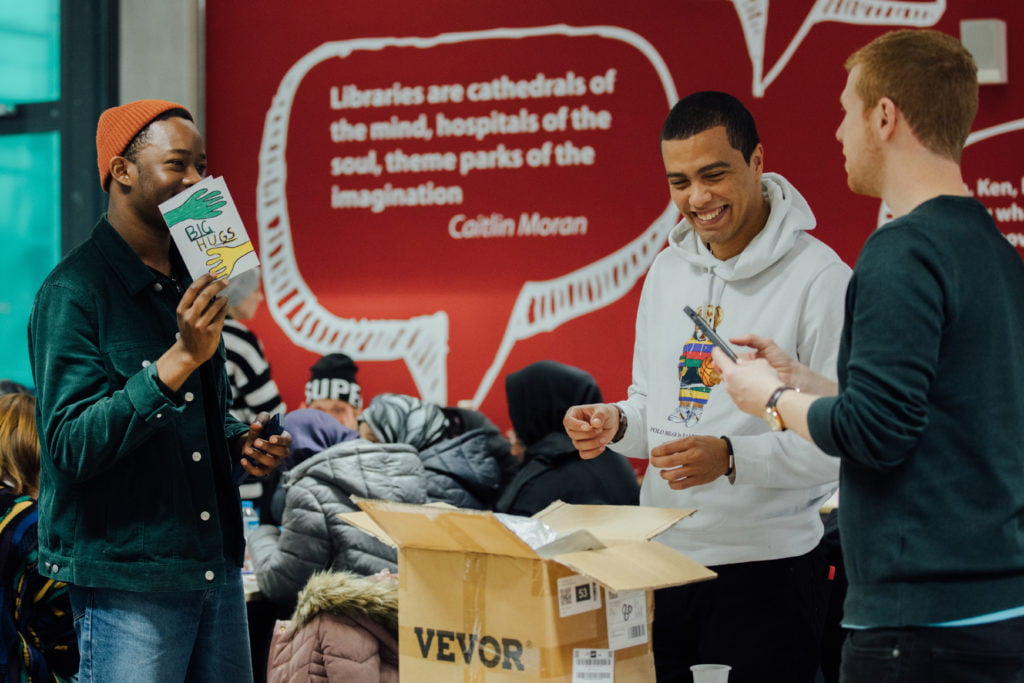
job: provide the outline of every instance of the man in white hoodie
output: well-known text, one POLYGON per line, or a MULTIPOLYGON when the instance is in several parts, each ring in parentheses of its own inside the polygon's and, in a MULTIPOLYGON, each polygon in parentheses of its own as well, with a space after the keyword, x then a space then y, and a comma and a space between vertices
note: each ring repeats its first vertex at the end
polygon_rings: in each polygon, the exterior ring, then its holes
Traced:
POLYGON ((793 683, 814 681, 824 608, 827 567, 818 546, 823 532, 818 510, 837 487, 838 462, 792 433, 771 431, 765 421, 738 411, 723 388, 710 358, 711 344, 682 310, 692 306, 725 338, 754 330, 776 340, 789 353, 823 374, 834 374, 849 269, 831 249, 808 234, 816 222, 803 196, 781 175, 764 172, 764 152, 751 114, 735 97, 719 92, 698 92, 677 102, 662 129, 661 146, 671 196, 683 217, 647 274, 637 314, 632 383, 625 402, 575 406, 567 412, 563 424, 583 458, 594 458, 610 444, 626 456, 650 459, 640 496, 641 505, 698 510, 657 538, 719 573, 715 581, 657 591, 653 639, 658 681, 689 681, 691 664, 713 662, 732 665, 730 683, 747 681, 793 683))

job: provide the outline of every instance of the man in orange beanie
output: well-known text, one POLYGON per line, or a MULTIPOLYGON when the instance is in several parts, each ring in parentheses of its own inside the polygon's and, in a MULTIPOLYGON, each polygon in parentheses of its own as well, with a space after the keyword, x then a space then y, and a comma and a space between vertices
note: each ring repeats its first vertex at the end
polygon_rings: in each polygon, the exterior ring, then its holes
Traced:
POLYGON ((225 374, 221 332, 226 313, 225 283, 207 275, 191 282, 159 209, 160 203, 201 181, 206 169, 205 145, 190 113, 178 104, 147 99, 106 110, 99 119, 96 142, 100 184, 109 193, 108 208, 88 239, 65 257, 48 276, 37 295, 29 323, 30 354, 37 391, 42 451, 38 565, 44 574, 69 584, 82 658, 80 680, 185 680, 247 681, 252 679, 241 572, 244 544, 237 487, 232 485, 232 470, 238 463, 253 476, 267 475, 290 452, 289 434, 259 438, 269 416, 262 412, 250 426, 237 421, 225 411, 230 394, 225 374))

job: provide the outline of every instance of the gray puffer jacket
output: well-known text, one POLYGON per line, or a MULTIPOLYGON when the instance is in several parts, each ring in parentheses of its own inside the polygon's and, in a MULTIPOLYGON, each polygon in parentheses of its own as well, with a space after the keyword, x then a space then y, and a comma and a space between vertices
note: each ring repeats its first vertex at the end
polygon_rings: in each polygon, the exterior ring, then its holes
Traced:
POLYGON ((395 550, 338 518, 337 514, 358 510, 350 495, 416 504, 427 503, 425 473, 417 451, 406 444, 378 444, 359 439, 338 444, 310 458, 286 474, 286 499, 281 528, 270 525, 261 525, 249 536, 250 552, 259 589, 265 597, 286 608, 294 607, 297 594, 315 572, 323 570, 348 571, 361 575, 371 575, 385 568, 397 573, 397 555, 395 550))
POLYGON ((515 474, 518 464, 510 453, 508 441, 494 428, 473 429, 453 438, 445 439, 426 448, 419 454, 426 470, 427 494, 431 501, 442 501, 462 508, 479 509, 493 509, 504 488, 515 474))

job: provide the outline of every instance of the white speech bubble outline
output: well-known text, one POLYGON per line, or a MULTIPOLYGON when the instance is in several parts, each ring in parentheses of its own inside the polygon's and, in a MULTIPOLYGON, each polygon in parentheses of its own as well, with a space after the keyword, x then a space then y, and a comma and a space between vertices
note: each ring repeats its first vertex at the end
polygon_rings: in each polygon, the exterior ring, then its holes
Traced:
POLYGON ((920 27, 933 26, 944 14, 947 0, 934 0, 930 3, 920 2, 905 2, 894 0, 817 0, 784 52, 765 77, 764 72, 764 52, 767 29, 769 0, 731 0, 739 18, 753 69, 752 95, 762 97, 768 87, 781 73, 801 43, 814 25, 828 21, 859 25, 895 25, 920 27))
MULTIPOLYGON (((294 344, 321 354, 342 351, 357 360, 404 360, 422 399, 443 405, 447 404, 448 317, 444 311, 403 320, 352 320, 335 315, 321 305, 300 274, 293 249, 285 188, 287 178, 286 153, 288 124, 295 95, 304 76, 324 60, 348 57, 353 51, 403 47, 427 48, 471 41, 562 35, 570 37, 595 36, 621 41, 637 49, 651 62, 663 85, 670 107, 678 100, 674 82, 663 59, 646 39, 630 30, 612 26, 577 27, 562 24, 540 27, 447 33, 430 38, 410 37, 361 38, 322 44, 298 60, 284 76, 268 110, 260 149, 257 191, 257 218, 264 269, 263 275, 266 298, 271 316, 294 344)), ((551 280, 525 282, 515 302, 502 342, 471 403, 475 407, 482 403, 515 342, 554 328, 572 319, 599 309, 624 296, 647 270, 679 215, 672 203, 643 233, 620 249, 580 269, 551 280)))

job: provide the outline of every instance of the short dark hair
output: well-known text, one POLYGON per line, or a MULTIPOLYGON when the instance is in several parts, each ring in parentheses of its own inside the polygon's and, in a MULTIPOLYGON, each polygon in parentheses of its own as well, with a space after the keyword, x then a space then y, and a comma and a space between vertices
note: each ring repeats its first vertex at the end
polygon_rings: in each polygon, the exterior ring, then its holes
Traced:
POLYGON ((724 92, 710 91, 702 91, 691 94, 680 100, 674 105, 664 123, 660 136, 661 141, 685 139, 720 125, 725 127, 730 145, 741 153, 745 161, 749 163, 752 154, 760 141, 753 117, 744 105, 735 97, 724 92))
POLYGON ((165 111, 155 117, 143 128, 134 137, 128 144, 121 155, 130 161, 136 163, 138 152, 148 143, 149 131, 150 126, 157 121, 161 121, 176 117, 183 118, 189 121, 195 121, 189 111, 183 108, 173 108, 165 111))

